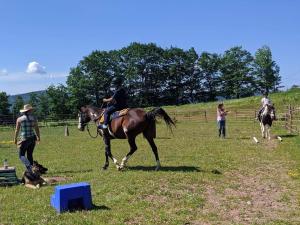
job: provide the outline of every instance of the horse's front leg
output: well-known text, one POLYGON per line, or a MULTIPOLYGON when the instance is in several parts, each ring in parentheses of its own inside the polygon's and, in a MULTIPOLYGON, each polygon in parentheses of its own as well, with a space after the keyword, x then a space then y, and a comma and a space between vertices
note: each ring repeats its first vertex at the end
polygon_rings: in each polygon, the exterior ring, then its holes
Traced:
POLYGON ((103 170, 106 170, 108 168, 109 164, 109 160, 107 146, 105 146, 105 163, 103 167, 102 166, 103 170))
POLYGON ((108 138, 104 136, 103 138, 105 145, 105 152, 106 160, 105 164, 103 168, 107 165, 107 167, 105 169, 107 168, 109 164, 108 159, 108 157, 112 159, 113 163, 115 164, 117 169, 119 170, 120 169, 120 165, 118 163, 116 158, 114 158, 111 152, 110 138, 108 138))
POLYGON ((266 133, 267 131, 267 136, 268 140, 271 140, 271 132, 270 131, 271 129, 269 125, 267 125, 266 130, 267 130, 266 133))
POLYGON ((263 124, 264 123, 260 123, 261 128, 261 132, 262 138, 265 138, 265 128, 263 124))

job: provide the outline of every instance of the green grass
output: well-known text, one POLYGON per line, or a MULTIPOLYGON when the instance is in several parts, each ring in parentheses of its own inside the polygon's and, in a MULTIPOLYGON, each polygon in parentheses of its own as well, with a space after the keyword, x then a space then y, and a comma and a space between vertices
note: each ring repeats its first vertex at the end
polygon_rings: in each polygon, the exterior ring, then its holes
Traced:
MULTIPOLYGON (((299 150, 300 140, 299 136, 288 135, 276 122, 271 132, 283 136, 283 142, 261 140, 258 124, 251 121, 238 121, 228 118, 228 139, 217 139, 215 122, 179 121, 173 135, 167 131, 164 124, 159 123, 156 142, 163 168, 159 172, 154 172, 155 162, 154 157, 146 141, 140 135, 137 139, 138 150, 128 162, 128 169, 122 172, 117 171, 111 161, 108 171, 100 170, 104 162, 104 148, 101 139, 91 139, 86 132, 79 132, 75 126, 70 128, 70 137, 64 137, 64 127, 41 128, 42 141, 35 149, 34 158, 49 168, 48 176, 64 176, 68 178, 66 183, 86 181, 91 184, 94 210, 66 213, 58 215, 50 205, 50 196, 53 192, 55 186, 46 186, 36 190, 28 189, 22 186, 0 187, 0 224, 63 224, 67 225, 74 224, 296 224, 300 224, 300 159, 299 150), (262 143, 256 145, 251 138, 257 136, 262 143)), ((7 158, 10 165, 15 165, 20 178, 24 169, 19 161, 16 147, 8 144, 0 144, 0 162, 7 158)), ((123 159, 129 148, 126 140, 113 140, 112 151, 117 160, 123 159)), ((252 98, 243 100, 233 100, 226 103, 227 107, 249 106, 252 98)), ((2 129, 0 136, 0 142, 13 139, 13 129, 2 129)), ((185 112, 198 107, 216 107, 214 103, 178 107, 185 112)), ((285 93, 286 98, 292 98, 293 94, 285 93)), ((272 101, 278 101, 275 94, 272 101)), ((171 111, 173 107, 165 107, 171 111)))

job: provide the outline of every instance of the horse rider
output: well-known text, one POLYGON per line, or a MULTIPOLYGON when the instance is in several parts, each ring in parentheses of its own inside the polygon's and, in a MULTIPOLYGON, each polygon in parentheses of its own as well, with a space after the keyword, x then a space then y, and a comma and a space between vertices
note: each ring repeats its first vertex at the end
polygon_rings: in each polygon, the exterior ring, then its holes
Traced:
POLYGON ((105 109, 104 114, 104 123, 99 125, 98 128, 101 129, 107 129, 109 124, 110 116, 115 112, 123 109, 128 107, 127 102, 127 94, 124 88, 122 87, 123 83, 123 78, 119 77, 116 77, 112 82, 115 88, 115 91, 112 97, 108 98, 104 98, 103 101, 104 103, 108 103, 109 104, 107 108, 105 109))
MULTIPOLYGON (((261 100, 261 105, 262 105, 258 113, 257 119, 259 119, 263 110, 266 105, 272 105, 272 103, 269 97, 268 96, 268 92, 266 92, 263 94, 263 98, 261 100)), ((276 120, 275 113, 275 109, 273 109, 274 117, 276 120)))
POLYGON ((19 151, 19 158, 26 168, 29 173, 33 174, 32 170, 33 162, 33 153, 36 143, 40 141, 40 133, 38 125, 38 123, 35 117, 32 113, 33 109, 31 105, 30 104, 26 104, 19 112, 23 114, 18 118, 17 117, 15 134, 14 141, 15 144, 18 145, 19 151), (18 139, 19 133, 20 131, 20 140, 18 143, 18 139), (26 158, 25 156, 25 152, 27 156, 26 158))

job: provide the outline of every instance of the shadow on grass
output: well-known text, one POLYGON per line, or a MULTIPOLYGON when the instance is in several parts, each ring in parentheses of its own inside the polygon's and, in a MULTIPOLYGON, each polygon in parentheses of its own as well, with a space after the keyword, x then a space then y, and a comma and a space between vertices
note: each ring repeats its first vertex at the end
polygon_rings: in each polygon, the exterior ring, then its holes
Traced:
MULTIPOLYGON (((211 170, 212 171, 207 171, 202 169, 198 167, 190 166, 164 166, 160 168, 159 171, 168 172, 172 171, 173 172, 196 172, 209 173, 218 174, 222 174, 219 170, 215 169, 211 170)), ((132 167, 128 167, 129 170, 144 171, 154 171, 156 167, 154 166, 134 166, 132 167)))
POLYGON ((55 174, 67 174, 82 173, 86 173, 94 171, 91 169, 87 169, 85 170, 66 170, 58 171, 60 170, 56 171, 57 170, 53 171, 47 172, 48 175, 55 174))
POLYGON ((169 137, 157 137, 154 139, 172 139, 169 137))
POLYGON ((277 135, 283 138, 291 138, 299 136, 295 134, 286 134, 282 135, 277 135))
POLYGON ((112 209, 104 205, 100 205, 98 206, 93 204, 92 207, 92 209, 90 209, 94 211, 99 210, 110 210, 112 209))

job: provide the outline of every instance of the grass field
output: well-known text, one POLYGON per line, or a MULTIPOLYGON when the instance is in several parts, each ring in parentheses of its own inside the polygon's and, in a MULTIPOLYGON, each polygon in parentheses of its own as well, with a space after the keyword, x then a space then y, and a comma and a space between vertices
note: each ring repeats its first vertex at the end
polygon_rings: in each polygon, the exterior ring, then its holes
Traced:
MULTIPOLYGON (((64 137, 64 127, 41 128, 42 142, 35 149, 35 159, 49 168, 48 176, 62 176, 67 178, 66 183, 86 181, 91 184, 94 208, 90 211, 67 213, 58 215, 50 206, 50 196, 53 192, 55 186, 46 186, 36 190, 28 189, 22 186, 0 187, 0 224, 63 224, 67 225, 76 224, 261 224, 300 224, 300 159, 299 150, 300 140, 299 136, 288 135, 280 126, 275 124, 272 132, 283 137, 283 143, 275 139, 270 141, 261 140, 259 132, 259 125, 251 121, 234 121, 229 119, 227 124, 229 136, 225 139, 219 139, 216 134, 216 122, 179 121, 173 135, 167 131, 163 123, 158 124, 158 137, 156 141, 158 147, 162 165, 162 170, 154 172, 155 164, 154 157, 146 141, 140 135, 137 141, 138 150, 129 161, 127 170, 118 172, 112 163, 107 171, 101 171, 104 160, 104 147, 100 138, 96 140, 90 138, 86 132, 79 132, 75 126, 70 128, 70 137, 64 137), (262 141, 256 145, 252 139, 254 135, 262 141)), ((0 144, 0 162, 7 158, 10 165, 16 165, 19 177, 24 169, 19 161, 16 148, 10 144, 0 144)), ((120 160, 127 153, 129 148, 126 140, 113 140, 112 145, 112 150, 116 158, 120 160)), ((12 129, 1 130, 0 141, 12 139, 13 133, 12 129)), ((190 110, 185 105, 181 110, 190 110)))

